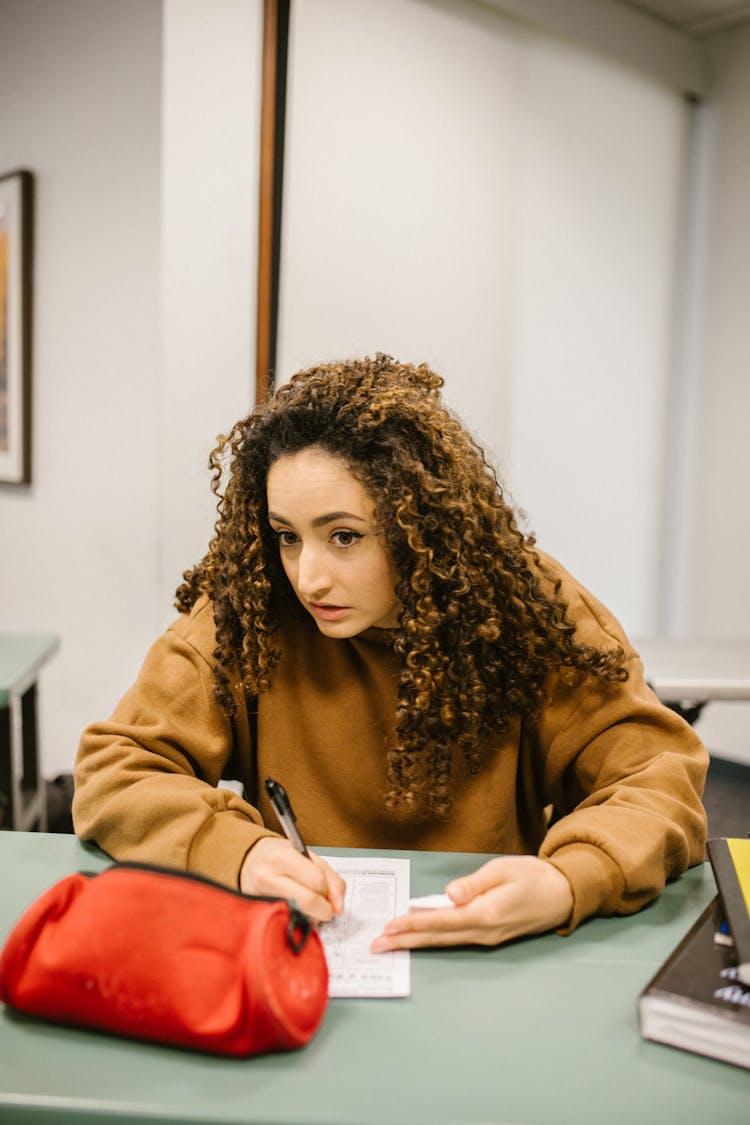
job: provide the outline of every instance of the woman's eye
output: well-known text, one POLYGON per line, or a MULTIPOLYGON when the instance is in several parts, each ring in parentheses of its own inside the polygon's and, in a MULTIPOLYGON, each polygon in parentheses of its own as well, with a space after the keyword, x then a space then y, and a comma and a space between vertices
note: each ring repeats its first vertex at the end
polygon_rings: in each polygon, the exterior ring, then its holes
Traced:
POLYGON ((332 541, 338 546, 343 547, 347 547, 351 546, 356 542, 362 539, 362 535, 354 531, 346 530, 340 530, 333 533, 331 537, 332 541))
POLYGON ((279 542, 280 547, 292 547, 297 541, 297 537, 295 533, 287 530, 280 530, 275 532, 276 535, 279 542))

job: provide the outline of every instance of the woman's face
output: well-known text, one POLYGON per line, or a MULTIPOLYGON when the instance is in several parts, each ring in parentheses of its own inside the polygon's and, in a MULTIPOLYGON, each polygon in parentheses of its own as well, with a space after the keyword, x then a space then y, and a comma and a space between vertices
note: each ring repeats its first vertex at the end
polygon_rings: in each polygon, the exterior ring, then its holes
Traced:
POLYGON ((267 495, 270 526, 278 538, 281 563, 297 597, 325 636, 342 639, 355 636, 371 626, 396 627, 399 605, 395 593, 395 576, 390 557, 374 521, 374 501, 343 460, 314 445, 298 453, 281 456, 272 465, 267 476, 267 495))

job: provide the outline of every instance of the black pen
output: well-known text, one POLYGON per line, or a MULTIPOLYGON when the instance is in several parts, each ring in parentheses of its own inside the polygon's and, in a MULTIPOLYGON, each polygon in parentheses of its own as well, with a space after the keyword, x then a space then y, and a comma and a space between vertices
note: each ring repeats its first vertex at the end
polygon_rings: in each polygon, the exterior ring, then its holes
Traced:
POLYGON ((303 841, 296 826, 296 819, 286 792, 283 785, 269 778, 265 778, 265 789, 287 838, 300 853, 310 859, 312 858, 303 841))

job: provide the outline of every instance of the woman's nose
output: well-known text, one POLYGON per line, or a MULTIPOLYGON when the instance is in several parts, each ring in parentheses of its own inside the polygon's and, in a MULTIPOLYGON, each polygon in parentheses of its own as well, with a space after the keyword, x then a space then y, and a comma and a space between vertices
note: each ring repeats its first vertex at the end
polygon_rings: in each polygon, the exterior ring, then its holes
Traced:
POLYGON ((313 601, 324 595, 331 587, 331 578, 324 557, 324 553, 313 547, 303 547, 300 552, 298 560, 298 584, 299 592, 308 600, 313 601))

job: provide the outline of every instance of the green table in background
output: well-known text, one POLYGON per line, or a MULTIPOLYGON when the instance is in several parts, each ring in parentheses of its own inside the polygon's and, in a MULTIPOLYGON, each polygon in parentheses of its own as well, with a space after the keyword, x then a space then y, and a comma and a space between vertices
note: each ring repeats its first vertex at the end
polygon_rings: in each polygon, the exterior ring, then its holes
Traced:
POLYGON ((0 803, 0 827, 15 829, 46 829, 46 801, 45 784, 40 767, 37 722, 37 682, 40 669, 58 648, 58 638, 49 634, 30 634, 0 633, 0 803))
MULTIPOLYGON (((303 1050, 233 1061, 34 1021, 0 1008, 0 1121, 16 1125, 118 1123, 201 1125, 208 1123, 350 1125, 512 1124, 517 1125, 714 1125, 746 1125, 750 1117, 750 1072, 640 1039, 635 1011, 638 993, 715 892, 710 868, 703 864, 667 888, 661 899, 633 917, 589 920, 568 938, 550 934, 489 950, 468 948, 412 954, 412 996, 401 999, 331 1001, 316 1037, 303 1050)), ((23 910, 48 886, 71 871, 98 871, 108 864, 107 856, 70 836, 35 833, 0 833, 0 943, 23 910)), ((485 856, 439 853, 396 853, 411 859, 411 894, 439 891, 449 879, 476 866, 485 856)))

